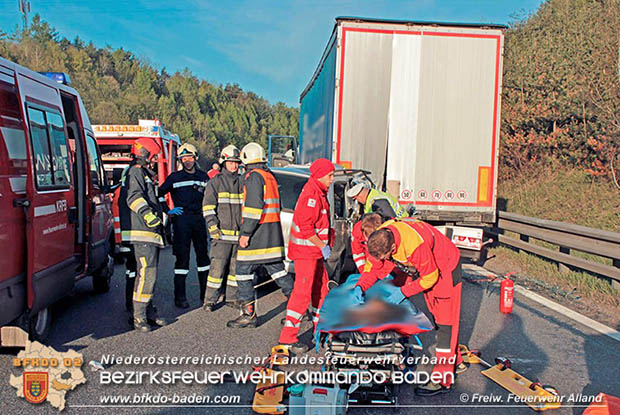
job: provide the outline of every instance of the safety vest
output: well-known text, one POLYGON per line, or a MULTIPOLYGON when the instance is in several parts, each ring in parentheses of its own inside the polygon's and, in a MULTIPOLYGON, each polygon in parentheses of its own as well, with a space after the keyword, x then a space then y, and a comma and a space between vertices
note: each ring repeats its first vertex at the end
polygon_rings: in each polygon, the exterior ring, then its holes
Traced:
POLYGON ((376 189, 371 189, 368 195, 366 202, 364 206, 364 214, 372 213, 372 207, 375 200, 380 199, 384 199, 388 202, 395 213, 397 218, 408 217, 408 215, 404 208, 400 205, 395 197, 388 193, 380 191, 376 189))
POLYGON ((246 179, 253 171, 261 175, 264 181, 264 205, 262 210, 245 206, 245 202, 247 197, 247 191, 245 186, 243 192, 243 198, 242 217, 247 217, 253 219, 259 219, 259 224, 268 223, 280 222, 280 199, 277 181, 273 175, 261 169, 254 169, 246 174, 246 179))

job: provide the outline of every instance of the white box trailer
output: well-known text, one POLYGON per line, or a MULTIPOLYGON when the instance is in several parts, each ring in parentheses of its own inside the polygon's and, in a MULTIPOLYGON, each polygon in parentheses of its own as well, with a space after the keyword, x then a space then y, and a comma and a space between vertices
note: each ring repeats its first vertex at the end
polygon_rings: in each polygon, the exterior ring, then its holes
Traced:
POLYGON ((414 204, 419 217, 435 223, 482 225, 495 222, 504 30, 506 26, 381 20, 339 17, 321 60, 310 82, 301 95, 299 159, 302 165, 323 156, 347 168, 369 169, 378 188, 390 191, 404 204, 414 204))

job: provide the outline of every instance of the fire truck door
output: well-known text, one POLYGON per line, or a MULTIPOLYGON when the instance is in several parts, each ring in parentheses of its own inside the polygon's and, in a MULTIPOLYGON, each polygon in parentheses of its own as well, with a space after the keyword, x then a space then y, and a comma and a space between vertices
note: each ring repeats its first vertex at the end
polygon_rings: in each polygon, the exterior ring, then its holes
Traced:
POLYGON ((74 254, 74 243, 75 235, 74 226, 69 220, 68 210, 74 203, 71 172, 71 163, 59 95, 57 90, 25 76, 18 76, 19 82, 18 88, 24 105, 24 113, 28 128, 28 167, 26 187, 26 197, 22 202, 26 215, 27 267, 28 306, 33 314, 43 309, 69 293, 73 286, 79 262, 74 254))

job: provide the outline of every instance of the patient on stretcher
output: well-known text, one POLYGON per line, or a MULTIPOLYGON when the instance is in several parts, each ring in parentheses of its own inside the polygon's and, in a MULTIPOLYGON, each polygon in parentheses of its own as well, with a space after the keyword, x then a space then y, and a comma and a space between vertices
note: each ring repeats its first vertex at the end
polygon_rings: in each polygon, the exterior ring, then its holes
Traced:
POLYGON ((331 290, 326 297, 320 311, 320 317, 315 334, 316 339, 320 338, 320 333, 328 333, 332 334, 346 332, 378 333, 390 330, 395 332, 404 337, 431 330, 433 326, 427 316, 408 301, 395 305, 385 300, 390 297, 391 290, 400 290, 393 283, 393 278, 389 276, 379 281, 366 291, 365 299, 360 302, 353 293, 353 289, 361 274, 355 274, 350 276, 344 284, 331 290))

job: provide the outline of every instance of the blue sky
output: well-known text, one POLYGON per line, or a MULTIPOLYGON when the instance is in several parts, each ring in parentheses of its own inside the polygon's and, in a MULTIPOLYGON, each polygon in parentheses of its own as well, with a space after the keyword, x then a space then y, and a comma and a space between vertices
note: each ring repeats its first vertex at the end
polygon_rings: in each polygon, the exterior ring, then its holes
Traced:
MULTIPOLYGON (((311 1, 273 0, 237 0, 221 1, 199 0, 31 0, 31 15, 38 13, 56 29, 61 36, 73 39, 77 36, 100 47, 110 46, 130 50, 160 69, 164 67, 171 73, 188 68, 196 75, 216 84, 237 83, 245 90, 250 90, 274 103, 280 101, 297 107, 299 95, 314 71, 333 28, 335 16, 357 16, 409 20, 497 23, 509 23, 515 14, 524 16, 536 10, 542 0, 315 0, 311 1)), ((5 32, 14 30, 21 21, 17 0, 4 0, 0 15, 0 27, 5 32)))

